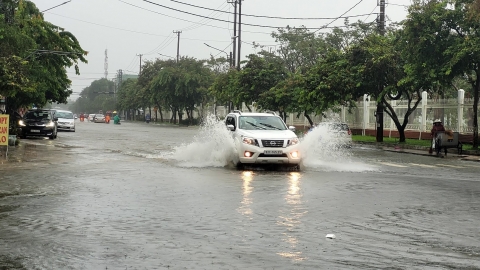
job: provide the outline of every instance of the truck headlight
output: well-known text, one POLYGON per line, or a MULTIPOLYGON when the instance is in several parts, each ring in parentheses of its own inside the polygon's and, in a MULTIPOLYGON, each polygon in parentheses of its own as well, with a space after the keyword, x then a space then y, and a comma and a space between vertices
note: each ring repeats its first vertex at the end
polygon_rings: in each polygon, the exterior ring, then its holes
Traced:
POLYGON ((55 122, 53 121, 51 121, 45 126, 50 127, 54 127, 55 126, 55 122))
POLYGON ((287 145, 295 145, 299 143, 299 142, 298 138, 294 138, 289 140, 287 145))
POLYGON ((255 139, 247 137, 243 137, 242 140, 243 143, 245 144, 254 145, 258 146, 258 141, 255 139))

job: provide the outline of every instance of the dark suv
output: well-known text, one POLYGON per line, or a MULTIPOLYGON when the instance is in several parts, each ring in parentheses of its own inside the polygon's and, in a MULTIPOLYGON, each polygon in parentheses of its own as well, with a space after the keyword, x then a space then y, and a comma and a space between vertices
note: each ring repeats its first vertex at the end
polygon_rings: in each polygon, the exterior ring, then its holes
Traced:
POLYGON ((21 130, 20 137, 25 139, 27 136, 48 137, 54 140, 57 136, 57 123, 58 119, 55 115, 55 110, 39 109, 34 110, 30 110, 26 112, 22 120, 19 121, 19 126, 21 130))

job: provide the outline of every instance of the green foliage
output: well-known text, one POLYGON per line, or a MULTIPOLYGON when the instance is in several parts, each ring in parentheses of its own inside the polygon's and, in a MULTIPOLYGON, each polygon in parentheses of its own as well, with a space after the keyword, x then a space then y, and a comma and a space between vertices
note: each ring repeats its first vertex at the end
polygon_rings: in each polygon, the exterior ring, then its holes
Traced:
POLYGON ((480 93, 480 33, 477 29, 480 29, 480 4, 478 0, 433 0, 427 2, 416 0, 409 9, 409 16, 404 25, 404 41, 408 59, 407 71, 409 75, 415 74, 424 80, 427 88, 437 84, 446 85, 459 78, 464 78, 471 86, 471 92, 474 98, 473 110, 474 142, 474 147, 478 147, 478 101, 480 93))
POLYGON ((66 73, 66 67, 75 66, 78 74, 77 61, 87 62, 83 55, 87 55, 80 46, 75 36, 50 23, 43 20, 43 16, 31 1, 6 1, 6 8, 0 10, 0 66, 0 94, 8 97, 8 108, 13 109, 23 106, 30 106, 34 104, 41 106, 51 102, 64 103, 72 92, 68 89, 71 83, 66 73))
POLYGON ((212 71, 205 65, 205 61, 186 57, 182 57, 178 63, 168 61, 163 63, 162 68, 155 74, 153 78, 148 84, 148 91, 155 100, 161 100, 165 106, 180 112, 187 111, 190 120, 196 104, 202 104, 207 101, 208 89, 212 81, 213 77, 212 71))
MULTIPOLYGON (((233 94, 233 100, 235 104, 240 104, 244 102, 247 104, 251 104, 258 101, 260 105, 264 103, 260 100, 259 101, 260 96, 285 79, 287 75, 287 71, 280 58, 271 55, 268 57, 264 57, 252 54, 247 57, 249 60, 240 72, 238 76, 238 83, 234 89, 233 94)), ((274 109, 272 108, 264 108, 267 109, 274 109)))
POLYGON ((113 82, 103 78, 98 80, 93 81, 88 87, 84 88, 80 94, 80 97, 72 104, 69 106, 69 110, 80 113, 95 113, 101 110, 105 112, 109 110, 116 110, 115 102, 115 98, 113 94, 115 90, 115 86, 113 82))

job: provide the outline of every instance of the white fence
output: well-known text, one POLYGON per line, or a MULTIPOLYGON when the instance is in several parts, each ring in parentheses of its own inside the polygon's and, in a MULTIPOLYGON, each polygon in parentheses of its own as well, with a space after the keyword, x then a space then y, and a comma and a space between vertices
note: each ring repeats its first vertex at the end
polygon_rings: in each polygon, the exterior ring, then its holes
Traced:
MULTIPOLYGON (((459 90, 457 99, 428 99, 427 91, 422 93, 422 100, 414 112, 409 116, 409 120, 406 129, 424 132, 430 130, 434 119, 441 119, 447 129, 464 133, 469 133, 473 132, 473 99, 465 99, 465 94, 464 90, 459 90)), ((375 113, 377 105, 375 101, 370 101, 369 97, 365 95, 363 101, 357 102, 356 107, 349 113, 346 107, 340 108, 338 113, 327 112, 325 117, 318 115, 311 115, 312 121, 316 123, 323 121, 335 120, 345 122, 352 128, 361 129, 375 129, 376 123, 375 113)), ((215 111, 212 105, 208 107, 198 108, 194 113, 194 118, 211 113, 216 113, 217 116, 224 117, 228 114, 228 108, 225 106, 217 106, 215 111)), ((406 100, 393 100, 391 104, 395 111, 401 123, 403 123, 403 117, 407 111, 408 105, 406 100)), ((302 114, 298 117, 293 113, 288 116, 286 121, 288 125, 299 125, 310 126, 307 120, 302 114)), ((384 130, 396 130, 395 125, 388 114, 383 113, 384 130)), ((163 112, 164 120, 171 119, 171 112, 163 112)), ((250 106, 253 112, 258 111, 254 106, 250 106)), ((242 111, 248 111, 247 107, 243 106, 242 111)))

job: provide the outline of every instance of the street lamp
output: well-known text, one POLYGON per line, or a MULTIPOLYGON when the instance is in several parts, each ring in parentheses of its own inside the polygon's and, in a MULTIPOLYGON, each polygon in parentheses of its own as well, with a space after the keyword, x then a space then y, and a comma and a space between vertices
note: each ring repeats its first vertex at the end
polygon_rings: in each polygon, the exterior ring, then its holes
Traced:
POLYGON ((207 46, 218 51, 225 53, 227 55, 227 59, 228 61, 229 59, 230 67, 232 67, 232 59, 231 54, 229 57, 228 53, 223 50, 221 50, 210 45, 206 43, 203 43, 207 46))
POLYGON ((68 3, 72 1, 70 0, 65 2, 50 8, 43 11, 41 12, 43 13, 50 10, 60 6, 68 3))

